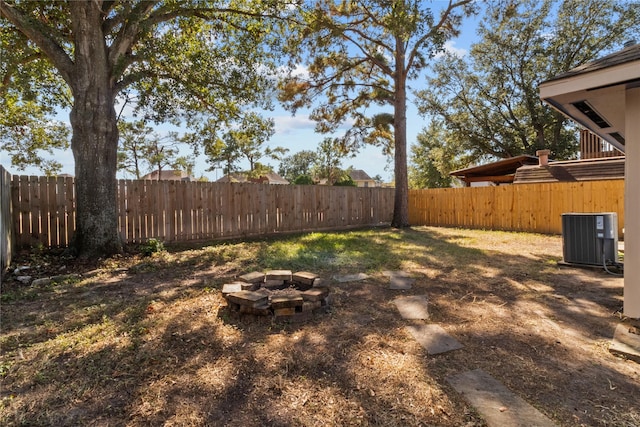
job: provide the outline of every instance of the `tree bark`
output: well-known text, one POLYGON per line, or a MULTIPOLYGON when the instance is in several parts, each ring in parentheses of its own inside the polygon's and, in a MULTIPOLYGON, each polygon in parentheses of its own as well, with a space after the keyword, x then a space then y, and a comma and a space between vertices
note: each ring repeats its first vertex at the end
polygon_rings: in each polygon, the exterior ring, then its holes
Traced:
POLYGON ((394 145, 395 151, 394 160, 395 190, 393 218, 391 223, 392 227, 401 228, 409 227, 408 208, 408 188, 407 153, 406 102, 407 102, 406 89, 405 48, 402 39, 396 38, 396 62, 394 112, 394 145))
POLYGON ((75 161, 76 207, 76 231, 72 244, 78 255, 85 258, 110 255, 122 252, 122 243, 118 234, 117 197, 117 182, 116 178, 118 137, 117 118, 115 110, 115 96, 107 47, 101 30, 102 20, 101 12, 95 2, 77 2, 72 9, 72 16, 75 39, 75 64, 71 85, 74 101, 70 116, 70 120, 73 131, 71 146, 75 161))

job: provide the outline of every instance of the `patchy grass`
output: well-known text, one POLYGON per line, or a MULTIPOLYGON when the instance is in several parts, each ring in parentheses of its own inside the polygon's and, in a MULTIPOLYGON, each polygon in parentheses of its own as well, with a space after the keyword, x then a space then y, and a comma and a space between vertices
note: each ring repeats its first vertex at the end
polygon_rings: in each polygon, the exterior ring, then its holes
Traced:
POLYGON ((39 251, 17 260, 17 265, 30 264, 29 274, 42 277, 74 272, 84 276, 39 287, 22 286, 10 277, 3 281, 0 344, 0 424, 5 425, 87 425, 346 426, 482 426, 483 419, 448 385, 447 376, 469 369, 484 369, 561 426, 640 425, 640 370, 636 363, 609 355, 607 344, 617 323, 624 320, 621 314, 622 280, 595 270, 562 269, 557 266, 562 250, 560 237, 524 234, 424 227, 411 230, 376 229, 339 233, 314 233, 261 241, 221 243, 194 249, 170 247, 147 256, 133 255, 81 265, 39 251), (238 274, 269 269, 311 270, 328 279, 337 274, 368 273, 371 279, 354 283, 331 283, 333 303, 330 312, 297 325, 252 317, 239 317, 227 309, 220 293, 221 286, 238 274), (429 297, 431 321, 439 324, 466 346, 460 350, 431 357, 411 338, 392 301, 400 294, 425 294, 429 297), (417 280, 411 291, 391 291, 382 270, 406 270, 417 280))

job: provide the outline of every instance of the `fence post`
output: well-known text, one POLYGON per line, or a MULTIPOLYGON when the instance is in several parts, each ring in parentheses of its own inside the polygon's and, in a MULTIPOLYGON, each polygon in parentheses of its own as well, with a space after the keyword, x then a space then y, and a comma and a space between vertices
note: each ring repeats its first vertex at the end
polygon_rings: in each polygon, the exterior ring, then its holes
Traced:
POLYGON ((11 192, 11 174, 0 165, 0 276, 10 264, 14 247, 13 217, 12 212, 13 212, 11 192))

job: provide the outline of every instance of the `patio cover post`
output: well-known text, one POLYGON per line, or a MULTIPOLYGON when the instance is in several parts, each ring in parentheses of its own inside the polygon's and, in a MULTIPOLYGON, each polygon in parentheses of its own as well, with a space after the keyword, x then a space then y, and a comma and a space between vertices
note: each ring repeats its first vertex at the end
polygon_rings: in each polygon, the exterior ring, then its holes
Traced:
POLYGON ((625 136, 626 140, 625 149, 626 158, 625 181, 625 212, 624 216, 625 224, 624 239, 625 243, 624 266, 624 314, 631 318, 640 318, 640 166, 640 87, 626 88, 625 136))

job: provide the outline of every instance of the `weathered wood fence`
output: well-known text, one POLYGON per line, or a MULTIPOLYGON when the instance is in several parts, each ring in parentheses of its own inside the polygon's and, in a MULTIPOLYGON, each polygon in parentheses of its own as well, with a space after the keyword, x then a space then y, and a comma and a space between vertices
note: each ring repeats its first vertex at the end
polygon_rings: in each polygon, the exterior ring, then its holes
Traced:
POLYGON ((561 234, 562 230, 561 217, 562 213, 577 212, 617 212, 620 238, 624 224, 624 180, 616 180, 508 185, 500 186, 415 190, 409 192, 409 217, 411 225, 426 225, 534 232, 550 234, 561 234))
POLYGON ((11 175, 0 165, 0 274, 9 266, 12 257, 13 243, 12 209, 11 200, 11 175))
MULTIPOLYGON (((139 180, 119 180, 118 187, 119 230, 125 243, 141 243, 152 237, 167 242, 180 242, 271 235, 275 234, 319 230, 338 230, 358 227, 390 224, 393 210, 394 189, 371 188, 277 185, 247 183, 223 183, 139 180)), ((22 247, 40 244, 49 247, 67 247, 75 229, 75 194, 73 178, 13 176, 11 187, 16 246, 22 247)))
MULTIPOLYGON (((120 180, 118 186, 119 231, 125 243, 141 243, 152 237, 168 242, 180 242, 261 236, 304 231, 338 230, 366 226, 390 224, 393 212, 394 189, 315 186, 299 186, 244 183, 219 183, 139 180, 120 180)), ((409 217, 411 225, 425 225, 536 232, 554 234, 561 234, 561 214, 568 212, 617 212, 620 237, 624 226, 624 179, 582 182, 509 185, 505 186, 414 190, 409 191, 409 217)), ((0 168, 0 245, 3 269, 10 263, 12 249, 42 244, 47 247, 67 247, 75 229, 75 194, 73 178, 54 178, 10 175, 0 168)))

